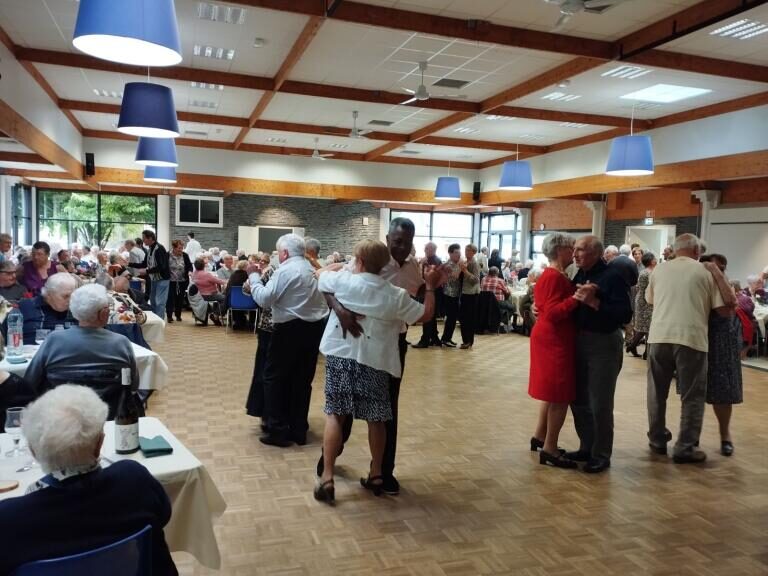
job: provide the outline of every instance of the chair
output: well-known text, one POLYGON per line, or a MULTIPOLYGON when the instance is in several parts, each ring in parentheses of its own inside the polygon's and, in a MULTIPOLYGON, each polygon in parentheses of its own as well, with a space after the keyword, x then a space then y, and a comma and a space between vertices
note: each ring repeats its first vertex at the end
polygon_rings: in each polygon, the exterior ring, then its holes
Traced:
POLYGON ((483 291, 479 293, 475 333, 482 334, 487 331, 493 334, 498 334, 501 321, 501 311, 497 300, 493 292, 483 291))
POLYGON ((249 312, 258 310, 257 305, 251 296, 244 293, 242 286, 231 286, 228 293, 228 299, 226 323, 226 328, 227 334, 232 321, 232 311, 238 311, 249 312))
POLYGON ((129 284, 131 289, 140 292, 144 291, 143 290, 143 283, 139 280, 131 280, 129 284))
POLYGON ((151 525, 147 525, 140 531, 120 541, 89 551, 59 558, 35 561, 23 565, 16 569, 11 576, 86 576, 90 575, 129 576, 152 576, 152 566, 151 525))

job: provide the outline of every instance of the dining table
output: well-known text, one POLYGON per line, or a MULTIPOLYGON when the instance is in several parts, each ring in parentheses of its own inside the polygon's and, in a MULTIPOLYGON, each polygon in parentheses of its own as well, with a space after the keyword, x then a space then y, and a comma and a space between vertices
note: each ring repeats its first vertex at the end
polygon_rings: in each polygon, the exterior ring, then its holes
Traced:
POLYGON ((141 325, 142 334, 147 343, 152 344, 157 344, 165 342, 165 330, 166 324, 165 320, 153 312, 151 311, 144 311, 144 315, 146 316, 146 322, 141 325))
POLYGON ((768 321, 768 305, 760 304, 756 302, 755 303, 754 315, 757 321, 762 338, 766 340, 767 327, 768 321))
MULTIPOLYGON (((140 378, 139 390, 161 390, 166 386, 168 378, 168 367, 161 357, 155 352, 131 342, 140 378)), ((25 361, 21 363, 9 363, 7 356, 7 348, 5 356, 0 362, 0 370, 9 372, 20 377, 24 376, 32 358, 40 347, 36 345, 24 345, 22 355, 25 361)))
MULTIPOLYGON (((171 454, 146 458, 141 451, 127 455, 117 455, 114 449, 114 421, 106 422, 104 426, 105 436, 101 453, 101 466, 105 467, 122 460, 131 459, 143 465, 160 483, 166 491, 172 506, 171 519, 164 529, 165 537, 171 552, 190 552, 203 566, 213 569, 220 569, 221 557, 214 529, 214 521, 225 512, 227 505, 221 493, 205 467, 192 453, 158 418, 144 417, 139 420, 139 436, 149 438, 161 436, 169 443, 173 450, 171 454)), ((11 491, 0 493, 0 500, 24 495, 28 487, 44 475, 28 453, 17 457, 2 456, 12 447, 12 440, 9 434, 0 434, 0 480, 16 480, 20 485, 11 491)))

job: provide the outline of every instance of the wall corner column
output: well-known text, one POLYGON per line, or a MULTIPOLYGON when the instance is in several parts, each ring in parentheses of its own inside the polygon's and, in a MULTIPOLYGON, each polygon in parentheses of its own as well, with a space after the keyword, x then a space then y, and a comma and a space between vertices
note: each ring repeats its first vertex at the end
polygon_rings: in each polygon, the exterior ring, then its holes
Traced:
POLYGON ((379 235, 379 240, 386 243, 386 238, 387 234, 388 234, 391 216, 391 208, 380 208, 379 222, 380 226, 379 235))
POLYGON ((722 192, 719 190, 695 190, 690 193, 700 201, 702 206, 699 237, 705 241, 709 235, 711 215, 711 210, 716 209, 720 204, 722 197, 722 192))
POLYGON ((603 241, 605 236, 606 216, 607 212, 606 207, 606 203, 602 201, 585 201, 584 205, 592 211, 592 235, 603 241))
POLYGON ((157 220, 157 228, 156 233, 158 242, 170 250, 171 231, 170 212, 170 203, 171 197, 168 195, 162 194, 157 196, 157 212, 156 216, 157 220))
POLYGON ((519 259, 524 263, 531 258, 530 247, 531 230, 532 210, 529 208, 515 208, 514 210, 519 216, 519 224, 521 243, 519 247, 519 259))

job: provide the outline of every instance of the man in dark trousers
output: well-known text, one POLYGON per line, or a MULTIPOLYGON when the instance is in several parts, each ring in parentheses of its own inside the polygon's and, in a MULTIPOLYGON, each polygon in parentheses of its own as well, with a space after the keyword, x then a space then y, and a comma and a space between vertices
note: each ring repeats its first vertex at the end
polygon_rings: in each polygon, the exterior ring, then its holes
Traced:
MULTIPOLYGON (((425 286, 419 266, 411 254, 415 229, 413 222, 405 218, 396 218, 391 221, 386 240, 391 256, 390 263, 382 269, 380 276, 388 280, 394 285, 407 290, 412 297, 422 296, 425 286)), ((401 378, 390 377, 389 390, 393 418, 386 423, 386 445, 382 464, 383 492, 390 495, 399 495, 400 486, 394 474, 397 438, 398 404, 401 378)), ((332 294, 326 294, 326 300, 337 315, 344 331, 358 338, 362 333, 362 329, 357 320, 357 316, 340 305, 332 294)), ((404 373, 404 363, 408 345, 406 341, 407 326, 403 325, 398 344, 400 361, 404 373)), ((343 433, 343 442, 347 440, 351 434, 352 418, 346 418, 343 433)), ((317 466, 318 476, 323 473, 323 459, 322 454, 317 466)))
MULTIPOLYGON (((437 327, 437 322, 438 312, 442 306, 442 288, 435 289, 435 313, 431 320, 422 324, 422 336, 417 344, 412 345, 413 348, 427 348, 430 346, 442 347, 442 343, 440 339, 437 327)), ((437 246, 434 242, 429 242, 424 246, 425 256, 421 263, 422 278, 424 276, 426 268, 430 266, 441 266, 442 262, 436 254, 437 246)))
POLYGON ((151 230, 143 230, 142 235, 143 243, 147 250, 146 272, 147 276, 151 281, 150 302, 154 313, 162 318, 164 318, 170 282, 169 256, 165 247, 158 243, 155 232, 151 230))
POLYGON ((576 314, 579 332, 577 338, 576 399, 571 406, 576 430, 580 440, 579 451, 565 453, 570 460, 586 462, 582 470, 588 473, 599 473, 609 468, 613 442, 613 416, 614 398, 617 379, 622 367, 623 355, 623 340, 621 328, 630 321, 632 314, 628 287, 618 268, 607 264, 602 258, 603 245, 596 236, 585 236, 578 239, 575 245, 574 260, 579 270, 573 281, 578 288, 576 296, 582 303, 576 314))

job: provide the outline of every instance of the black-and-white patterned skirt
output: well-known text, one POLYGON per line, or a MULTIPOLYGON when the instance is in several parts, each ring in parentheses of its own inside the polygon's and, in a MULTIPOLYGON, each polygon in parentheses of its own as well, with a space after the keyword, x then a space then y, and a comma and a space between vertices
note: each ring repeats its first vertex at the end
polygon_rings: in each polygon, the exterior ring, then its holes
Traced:
POLYGON ((354 360, 335 356, 326 356, 325 414, 344 415, 352 414, 355 419, 375 422, 392 420, 392 413, 389 392, 389 385, 390 375, 386 372, 361 364, 354 360))

